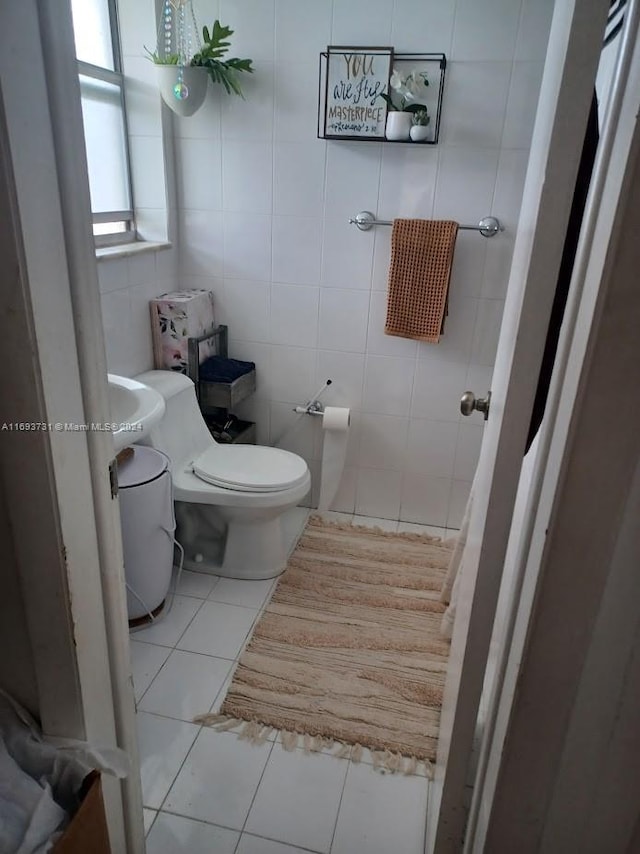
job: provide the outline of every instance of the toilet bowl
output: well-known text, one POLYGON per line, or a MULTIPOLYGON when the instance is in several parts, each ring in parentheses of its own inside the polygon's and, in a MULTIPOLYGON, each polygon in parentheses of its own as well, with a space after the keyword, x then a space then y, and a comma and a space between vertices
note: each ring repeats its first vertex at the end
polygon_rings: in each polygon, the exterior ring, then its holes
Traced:
POLYGON ((185 550, 184 567, 190 570, 243 579, 264 579, 277 576, 284 570, 288 554, 282 523, 283 514, 302 500, 311 488, 310 474, 306 462, 295 454, 271 447, 248 445, 221 445, 212 438, 199 409, 193 382, 185 375, 168 371, 149 371, 135 378, 158 391, 166 401, 165 415, 146 440, 148 444, 164 452, 170 459, 177 524, 176 538, 185 550))

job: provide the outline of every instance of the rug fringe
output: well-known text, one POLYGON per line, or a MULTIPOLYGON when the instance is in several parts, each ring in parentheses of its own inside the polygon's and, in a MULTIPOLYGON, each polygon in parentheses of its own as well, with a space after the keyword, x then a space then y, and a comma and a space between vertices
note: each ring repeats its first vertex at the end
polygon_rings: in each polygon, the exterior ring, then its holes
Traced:
POLYGON ((209 713, 194 717, 192 722, 212 728, 218 732, 230 732, 237 730, 236 734, 239 739, 255 746, 263 745, 275 731, 285 752, 292 752, 300 747, 307 754, 328 751, 337 759, 349 759, 356 764, 363 762, 365 749, 369 749, 374 769, 390 773, 401 773, 407 776, 417 775, 420 771, 420 767, 424 765, 426 777, 433 780, 433 767, 431 762, 412 756, 406 756, 386 750, 370 749, 359 743, 352 745, 324 736, 277 729, 258 721, 235 718, 223 714, 209 713))
POLYGON ((443 538, 428 534, 409 532, 400 532, 386 531, 377 526, 371 526, 361 525, 329 519, 317 514, 311 514, 308 519, 308 523, 328 526, 336 530, 354 530, 366 532, 374 532, 379 536, 387 538, 400 538, 410 541, 438 545, 451 546, 455 545, 457 538, 443 538))

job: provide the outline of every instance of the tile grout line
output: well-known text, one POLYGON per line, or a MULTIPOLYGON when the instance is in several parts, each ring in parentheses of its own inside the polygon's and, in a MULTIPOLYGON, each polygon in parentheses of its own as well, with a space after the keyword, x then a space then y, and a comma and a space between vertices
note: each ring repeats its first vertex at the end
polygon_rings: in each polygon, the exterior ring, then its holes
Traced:
POLYGON ((275 742, 272 742, 270 749, 257 785, 255 789, 248 809, 246 814, 235 851, 236 852, 245 829, 251 810, 253 806, 259 789, 265 774, 274 748, 275 742))
POLYGON ((333 847, 335 836, 340 815, 341 808, 348 777, 352 764, 352 760, 349 759, 342 787, 335 821, 329 849, 329 854, 331 854, 333 847))

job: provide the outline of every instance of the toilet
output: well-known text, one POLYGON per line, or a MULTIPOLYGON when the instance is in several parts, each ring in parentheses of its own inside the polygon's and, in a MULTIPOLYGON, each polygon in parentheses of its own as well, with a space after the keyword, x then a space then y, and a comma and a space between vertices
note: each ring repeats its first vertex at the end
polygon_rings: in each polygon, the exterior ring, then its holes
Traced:
POLYGON ((135 379, 158 391, 166 401, 165 415, 144 442, 166 454, 170 460, 177 525, 176 538, 185 550, 184 567, 190 570, 241 579, 265 579, 277 576, 284 570, 288 555, 282 523, 284 513, 299 503, 310 490, 311 480, 306 462, 295 454, 276 448, 251 445, 222 445, 213 439, 200 412, 193 382, 183 374, 160 370, 142 373, 135 379))

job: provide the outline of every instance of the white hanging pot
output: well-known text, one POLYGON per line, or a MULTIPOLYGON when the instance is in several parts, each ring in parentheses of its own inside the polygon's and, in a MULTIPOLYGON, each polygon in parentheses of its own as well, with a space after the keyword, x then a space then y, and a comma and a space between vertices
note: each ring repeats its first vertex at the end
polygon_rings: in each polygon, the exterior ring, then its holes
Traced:
POLYGON ((161 95, 165 103, 179 116, 186 117, 193 115, 203 104, 207 91, 208 73, 204 68, 198 67, 169 65, 156 65, 156 72, 161 95))
POLYGON ((412 113, 401 111, 391 111, 387 113, 386 128, 386 139, 391 140, 399 141, 402 140, 409 140, 412 123, 412 113))

